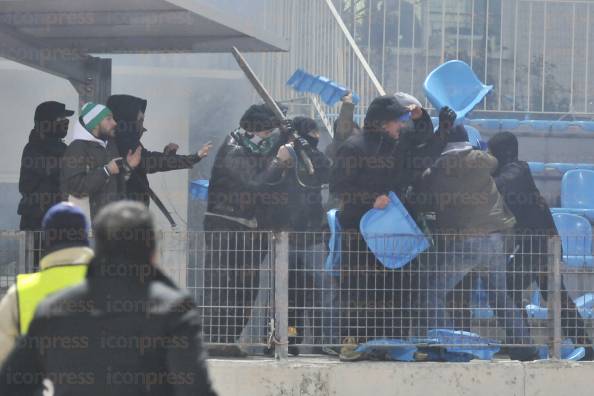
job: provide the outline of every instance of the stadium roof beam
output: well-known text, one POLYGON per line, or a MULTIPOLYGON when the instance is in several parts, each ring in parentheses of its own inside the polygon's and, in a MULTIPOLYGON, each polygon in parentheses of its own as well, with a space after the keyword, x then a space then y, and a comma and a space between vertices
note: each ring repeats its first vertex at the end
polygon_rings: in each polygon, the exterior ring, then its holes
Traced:
POLYGON ((111 92, 111 59, 94 57, 90 54, 147 53, 182 53, 227 52, 234 46, 245 52, 287 51, 287 41, 248 22, 240 16, 221 11, 202 0, 48 0, 41 2, 34 0, 9 0, 0 2, 0 56, 67 79, 72 83, 83 101, 92 100, 104 102, 111 92))

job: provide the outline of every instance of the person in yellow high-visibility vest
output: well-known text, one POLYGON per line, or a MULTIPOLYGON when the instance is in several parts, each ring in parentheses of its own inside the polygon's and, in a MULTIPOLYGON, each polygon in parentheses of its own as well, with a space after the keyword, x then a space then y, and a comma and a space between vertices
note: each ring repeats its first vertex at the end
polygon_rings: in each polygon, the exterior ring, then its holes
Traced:
POLYGON ((16 339, 20 335, 26 334, 38 303, 51 293, 79 283, 83 281, 87 271, 87 267, 93 256, 93 252, 89 247, 88 233, 89 229, 89 223, 83 211, 69 202, 62 202, 51 207, 43 218, 42 227, 45 255, 40 262, 40 271, 35 273, 17 275, 17 282, 11 286, 0 302, 0 366, 12 349, 16 339))

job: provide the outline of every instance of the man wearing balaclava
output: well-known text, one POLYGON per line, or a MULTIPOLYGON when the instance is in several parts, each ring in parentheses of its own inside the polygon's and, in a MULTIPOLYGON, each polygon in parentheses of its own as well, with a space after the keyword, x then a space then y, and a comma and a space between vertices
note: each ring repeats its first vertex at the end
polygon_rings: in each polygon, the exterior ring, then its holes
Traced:
POLYGON ((295 344, 303 344, 306 312, 314 312, 310 317, 313 323, 313 337, 325 344, 338 344, 338 305, 337 296, 338 282, 329 271, 324 270, 324 248, 321 234, 324 215, 322 200, 322 185, 328 183, 331 163, 329 158, 318 149, 320 134, 317 122, 309 117, 294 117, 292 124, 301 141, 300 150, 305 150, 312 163, 315 172, 310 176, 294 148, 290 148, 292 159, 283 173, 281 180, 272 187, 279 194, 287 198, 269 204, 269 223, 275 231, 290 231, 289 242, 289 324, 289 353, 295 355, 299 353, 299 349, 295 344), (313 311, 316 306, 324 309, 313 311))
POLYGON ((117 128, 115 138, 120 155, 124 156, 128 151, 141 147, 141 163, 131 174, 126 183, 126 198, 132 200, 139 201, 148 206, 150 202, 151 190, 147 174, 182 169, 190 169, 203 158, 207 156, 211 145, 206 143, 197 153, 189 155, 176 155, 178 147, 175 143, 168 144, 163 152, 149 151, 141 144, 141 138, 147 130, 144 126, 144 119, 147 106, 147 100, 129 95, 111 95, 107 102, 107 107, 112 110, 114 118, 117 123, 117 128))
POLYGON ((344 251, 341 257, 341 268, 347 270, 341 287, 350 291, 350 303, 347 316, 353 318, 341 336, 354 337, 359 342, 364 342, 370 338, 392 338, 402 336, 407 327, 400 320, 405 316, 399 311, 402 299, 397 288, 401 283, 400 272, 386 270, 369 250, 359 231, 359 224, 363 215, 372 208, 383 209, 389 204, 389 191, 397 193, 401 190, 396 155, 398 140, 411 119, 411 111, 399 103, 394 95, 386 95, 375 98, 371 103, 365 115, 363 133, 351 135, 338 149, 331 173, 330 182, 330 192, 338 197, 340 204, 338 215, 338 221, 344 233, 341 241, 344 251), (365 284, 366 291, 357 291, 365 284))
POLYGON ((20 230, 40 230, 42 219, 46 211, 56 203, 63 201, 63 196, 60 191, 60 163, 67 146, 63 141, 67 133, 69 124, 68 118, 73 115, 75 111, 67 110, 65 104, 51 101, 42 103, 36 109, 34 119, 34 127, 29 134, 29 141, 23 150, 19 182, 19 190, 22 196, 18 209, 18 214, 21 215, 20 230))
MULTIPOLYGON (((498 165, 493 176, 498 189, 516 219, 514 246, 517 253, 508 265, 508 285, 513 300, 520 309, 523 304, 522 295, 524 291, 531 287, 532 283, 536 283, 541 291, 549 290, 547 269, 548 249, 548 238, 558 234, 550 209, 537 188, 527 163, 518 159, 518 140, 513 133, 505 131, 496 134, 488 142, 489 152, 498 159, 498 165)), ((571 338, 576 345, 587 345, 584 360, 594 360, 592 343, 585 331, 585 325, 563 283, 561 293, 561 318, 564 337, 571 338)))
MULTIPOLYGON (((204 333, 207 341, 216 344, 232 344, 237 343, 242 330, 249 320, 252 307, 258 292, 260 265, 268 250, 268 233, 259 231, 270 230, 269 215, 270 205, 288 197, 274 188, 281 178, 283 172, 289 167, 291 155, 284 143, 278 129, 281 125, 271 110, 264 104, 249 107, 240 120, 240 127, 227 136, 215 156, 209 185, 207 209, 204 221, 207 254, 205 266, 204 282, 205 286, 203 304, 204 333)), ((241 356, 245 354, 236 344, 225 347, 211 348, 210 355, 241 356)))

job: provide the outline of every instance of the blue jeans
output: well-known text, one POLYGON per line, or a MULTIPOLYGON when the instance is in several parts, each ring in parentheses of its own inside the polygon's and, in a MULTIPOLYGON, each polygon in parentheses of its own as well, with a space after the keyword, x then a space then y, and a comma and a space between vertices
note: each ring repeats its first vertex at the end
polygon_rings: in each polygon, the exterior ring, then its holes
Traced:
MULTIPOLYGON (((428 254, 419 264, 420 286, 416 300, 415 307, 419 321, 413 324, 413 330, 417 336, 426 336, 426 330, 435 328, 454 329, 454 321, 448 313, 448 308, 446 304, 446 295, 471 271, 481 277, 488 296, 489 305, 494 309, 499 326, 504 328, 507 336, 506 342, 510 344, 529 344, 531 340, 528 324, 523 317, 521 309, 515 307, 513 300, 508 294, 506 273, 507 257, 505 250, 505 239, 503 235, 495 233, 487 236, 473 237, 467 237, 449 236, 447 240, 438 242, 436 249, 428 254)), ((533 350, 525 350, 530 355, 533 350)))

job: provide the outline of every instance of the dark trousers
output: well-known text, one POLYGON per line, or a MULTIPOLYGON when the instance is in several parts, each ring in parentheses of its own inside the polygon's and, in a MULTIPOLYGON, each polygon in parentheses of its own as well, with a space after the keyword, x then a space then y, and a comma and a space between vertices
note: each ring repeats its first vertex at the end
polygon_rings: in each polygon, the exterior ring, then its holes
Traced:
POLYGON ((411 283, 410 272, 406 267, 402 270, 386 269, 369 250, 362 236, 357 231, 342 234, 340 277, 341 321, 341 336, 355 339, 357 343, 364 342, 376 338, 399 338, 407 336, 410 320, 411 294, 410 288, 411 283))
POLYGON ((237 342, 252 313, 253 306, 259 291, 261 264, 269 250, 268 233, 252 230, 235 222, 212 216, 207 216, 204 223, 205 233, 206 255, 204 277, 204 293, 202 308, 203 327, 205 341, 213 343, 233 343, 237 342))
MULTIPOLYGON (((550 291, 548 287, 548 249, 546 236, 528 236, 519 238, 515 242, 517 252, 513 260, 508 264, 507 273, 511 297, 518 308, 523 308, 522 292, 530 287, 533 282, 537 284, 545 299, 550 291)), ((561 323, 564 336, 572 339, 575 344, 591 346, 592 344, 585 331, 585 324, 580 315, 573 300, 569 295, 563 282, 561 288, 561 323)))
POLYGON ((290 235, 289 244, 289 300, 288 321, 290 327, 295 327, 297 332, 295 336, 290 338, 290 343, 301 344, 304 338, 306 317, 309 321, 310 335, 314 344, 336 344, 340 342, 338 335, 339 328, 338 279, 332 271, 324 268, 326 255, 322 233, 295 233, 290 235))

